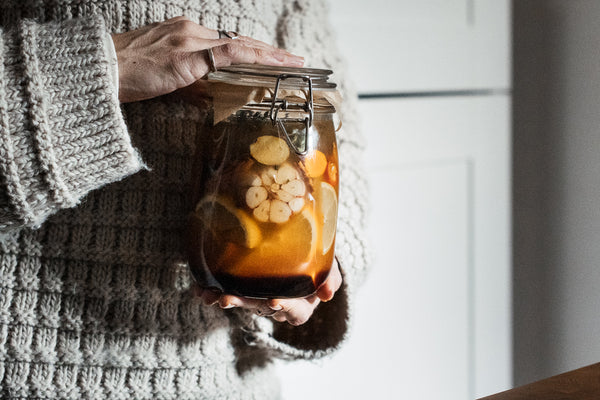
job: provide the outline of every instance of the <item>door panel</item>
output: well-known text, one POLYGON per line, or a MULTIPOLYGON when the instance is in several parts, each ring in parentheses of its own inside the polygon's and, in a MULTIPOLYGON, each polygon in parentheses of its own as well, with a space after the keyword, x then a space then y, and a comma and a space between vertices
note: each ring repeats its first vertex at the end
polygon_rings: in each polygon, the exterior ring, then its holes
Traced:
POLYGON ((336 356, 318 366, 311 364, 280 364, 285 398, 300 400, 318 392, 320 398, 362 399, 369 395, 374 398, 469 399, 510 388, 511 363, 510 341, 509 154, 509 116, 510 102, 507 96, 370 100, 361 101, 360 109, 368 144, 366 166, 370 184, 370 223, 369 232, 375 258, 369 278, 358 294, 352 337, 336 356))
POLYGON ((359 0, 331 0, 331 21, 335 28, 340 49, 348 61, 348 69, 360 93, 395 93, 454 90, 504 90, 510 87, 510 17, 510 2, 503 0, 422 0, 417 2, 408 0, 396 1, 375 0, 367 2, 359 0))

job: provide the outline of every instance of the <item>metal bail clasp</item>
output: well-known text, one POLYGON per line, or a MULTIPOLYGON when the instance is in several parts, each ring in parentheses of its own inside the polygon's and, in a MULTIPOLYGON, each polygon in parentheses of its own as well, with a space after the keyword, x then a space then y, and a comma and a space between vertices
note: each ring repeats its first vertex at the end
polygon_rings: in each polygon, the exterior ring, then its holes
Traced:
POLYGON ((278 123, 282 129, 289 146, 299 155, 305 155, 308 150, 308 139, 309 131, 312 126, 314 114, 313 101, 313 91, 312 78, 304 75, 286 74, 280 74, 277 79, 275 87, 269 115, 273 124, 278 123), (298 147, 290 137, 281 119, 277 119, 279 110, 287 110, 290 106, 287 100, 278 100, 277 98, 280 82, 289 78, 299 78, 308 83, 309 92, 308 93, 308 97, 301 109, 305 111, 308 115, 304 120, 305 127, 304 138, 301 142, 304 148, 300 149, 298 147))

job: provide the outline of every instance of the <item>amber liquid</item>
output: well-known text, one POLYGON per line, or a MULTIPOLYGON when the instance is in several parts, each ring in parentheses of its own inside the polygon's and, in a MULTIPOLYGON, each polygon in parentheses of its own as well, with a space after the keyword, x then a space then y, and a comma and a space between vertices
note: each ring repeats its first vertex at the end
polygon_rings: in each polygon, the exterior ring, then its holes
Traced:
MULTIPOLYGON (((224 121, 210 128, 199 140, 198 155, 194 169, 193 197, 196 208, 190 214, 188 221, 187 246, 191 270, 200 284, 234 295, 261 298, 303 297, 314 293, 327 278, 333 261, 338 197, 338 162, 334 128, 331 120, 315 120, 308 138, 306 155, 297 154, 286 140, 290 152, 284 161, 270 156, 269 146, 256 150, 253 145, 262 141, 282 143, 265 137, 284 138, 280 128, 264 118, 224 121), (285 174, 287 180, 278 179, 285 174)), ((303 143, 303 124, 286 125, 288 132, 297 133, 292 139, 303 143)))

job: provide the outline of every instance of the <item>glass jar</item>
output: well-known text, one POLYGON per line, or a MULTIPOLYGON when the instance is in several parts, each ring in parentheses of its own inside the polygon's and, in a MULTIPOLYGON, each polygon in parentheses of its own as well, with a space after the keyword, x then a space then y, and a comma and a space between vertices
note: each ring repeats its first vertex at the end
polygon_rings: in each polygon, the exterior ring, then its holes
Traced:
POLYGON ((335 110, 335 84, 327 81, 332 71, 301 68, 277 68, 253 65, 239 65, 222 69, 209 75, 213 101, 209 118, 197 141, 197 153, 193 171, 192 194, 194 207, 187 220, 186 244, 191 271, 200 285, 234 295, 259 298, 281 298, 304 297, 314 293, 327 278, 333 262, 337 218, 339 182, 335 110))

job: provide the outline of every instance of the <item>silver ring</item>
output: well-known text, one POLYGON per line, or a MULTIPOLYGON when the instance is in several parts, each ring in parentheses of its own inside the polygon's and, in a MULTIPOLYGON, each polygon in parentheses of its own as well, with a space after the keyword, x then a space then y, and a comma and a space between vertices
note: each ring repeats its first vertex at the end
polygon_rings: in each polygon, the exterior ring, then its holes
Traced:
POLYGON ((219 39, 226 37, 233 40, 238 39, 239 37, 238 33, 234 31, 230 31, 220 30, 218 31, 219 35, 219 39))
POLYGON ((216 72, 217 70, 216 64, 213 51, 212 48, 208 48, 207 51, 208 56, 209 66, 211 72, 216 72))

